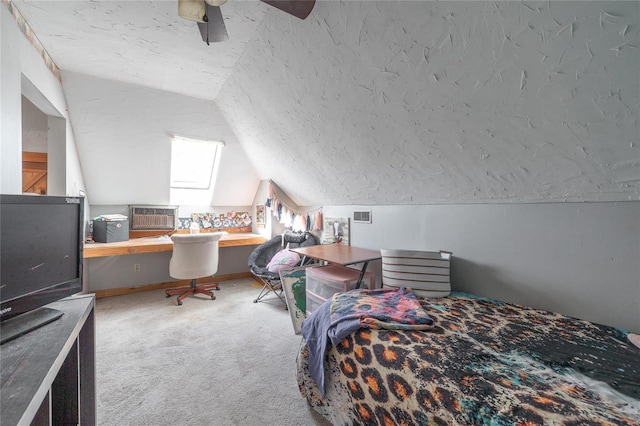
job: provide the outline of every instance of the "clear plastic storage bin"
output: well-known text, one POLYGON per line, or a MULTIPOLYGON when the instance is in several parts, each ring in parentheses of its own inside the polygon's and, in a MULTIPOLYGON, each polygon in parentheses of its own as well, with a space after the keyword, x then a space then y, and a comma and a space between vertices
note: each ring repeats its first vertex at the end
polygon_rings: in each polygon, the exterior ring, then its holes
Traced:
POLYGON ((317 310, 319 306, 327 300, 315 294, 308 291, 307 290, 306 297, 306 314, 308 315, 317 310))
MULTIPOLYGON (((307 312, 310 313, 315 309, 323 302, 335 293, 348 291, 355 288, 358 281, 360 270, 334 265, 311 267, 306 269, 307 312)), ((375 285, 375 274, 367 272, 363 276, 361 288, 367 288, 372 289, 375 285)))

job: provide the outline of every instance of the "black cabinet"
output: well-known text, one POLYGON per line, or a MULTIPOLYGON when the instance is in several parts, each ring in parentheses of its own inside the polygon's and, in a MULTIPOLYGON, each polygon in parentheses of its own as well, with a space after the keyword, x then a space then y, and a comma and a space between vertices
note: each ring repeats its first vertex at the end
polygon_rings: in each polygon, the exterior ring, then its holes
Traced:
POLYGON ((46 325, 8 342, 0 346, 0 383, 0 425, 7 426, 22 424, 43 425, 77 425, 90 426, 96 424, 95 359, 95 324, 94 309, 95 303, 93 295, 82 295, 50 303, 48 307, 64 312, 62 317, 46 325))

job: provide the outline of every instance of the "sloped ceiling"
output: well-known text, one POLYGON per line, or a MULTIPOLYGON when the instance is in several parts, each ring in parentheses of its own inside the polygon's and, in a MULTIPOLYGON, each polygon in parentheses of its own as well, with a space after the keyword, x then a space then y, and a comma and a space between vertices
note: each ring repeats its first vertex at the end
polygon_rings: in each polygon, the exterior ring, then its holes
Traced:
MULTIPOLYGON (((238 40, 237 50, 204 45, 193 27, 193 42, 183 38, 192 34, 190 26, 181 27, 167 2, 76 2, 76 9, 35 1, 18 5, 62 70, 73 122, 89 130, 102 118, 91 110, 98 102, 91 84, 74 84, 86 74, 213 101, 255 170, 256 179, 272 179, 300 205, 472 203, 491 202, 618 201, 640 199, 640 165, 639 130, 640 76, 639 3, 634 1, 507 2, 319 1, 306 21, 294 19, 259 2, 231 0, 222 8, 247 36, 233 36, 234 23, 226 21, 231 40, 238 40), (95 16, 97 7, 113 11, 100 16, 102 28, 66 22, 73 31, 53 27, 60 13, 78 13, 78 3, 89 10, 81 17, 95 16)), ((151 114, 158 107, 166 117, 172 97, 133 90, 151 114)), ((114 107, 108 106, 114 123, 131 121, 131 109, 114 107)), ((136 154, 135 137, 118 146, 127 156, 136 154)), ((90 136, 82 132, 76 136, 80 152, 90 136)), ((85 176, 95 173, 82 159, 85 176)), ((237 192, 250 191, 247 185, 237 183, 237 192)), ((203 121, 193 120, 192 134, 203 121)), ((233 175, 220 178, 230 184, 233 175)))
POLYGON ((261 175, 268 175, 302 204, 395 204, 622 200, 637 199, 640 193, 639 102, 638 2, 389 2, 318 2, 309 21, 288 23, 284 17, 275 14, 265 19, 216 100, 261 175))
POLYGON ((18 8, 61 70, 129 83, 204 99, 213 100, 229 75, 269 7, 259 1, 234 1, 224 5, 224 18, 229 37, 228 41, 207 46, 202 40, 196 23, 178 17, 178 0, 149 0, 145 1, 113 0, 18 0, 13 2, 18 8))

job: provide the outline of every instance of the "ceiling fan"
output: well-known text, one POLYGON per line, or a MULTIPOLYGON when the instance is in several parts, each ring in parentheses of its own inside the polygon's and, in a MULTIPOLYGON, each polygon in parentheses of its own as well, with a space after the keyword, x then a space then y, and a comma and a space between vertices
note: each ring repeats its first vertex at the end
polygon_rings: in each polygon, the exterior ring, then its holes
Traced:
MULTIPOLYGON (((200 31, 203 39, 206 43, 223 41, 228 39, 228 36, 220 8, 228 0, 178 0, 178 12, 180 17, 197 22, 200 31)), ((260 0, 266 3, 300 19, 304 19, 309 15, 315 4, 315 0, 260 0)))

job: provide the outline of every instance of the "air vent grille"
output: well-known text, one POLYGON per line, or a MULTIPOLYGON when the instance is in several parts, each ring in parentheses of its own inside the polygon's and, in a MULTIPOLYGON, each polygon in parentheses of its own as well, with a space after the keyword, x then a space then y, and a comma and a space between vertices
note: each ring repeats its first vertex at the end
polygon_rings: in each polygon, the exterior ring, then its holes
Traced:
POLYGON ((130 210, 131 230, 175 230, 177 221, 177 207, 161 207, 139 206, 131 206, 130 210))
POLYGON ((371 216, 371 211, 354 211, 353 220, 357 223, 372 223, 371 216))

